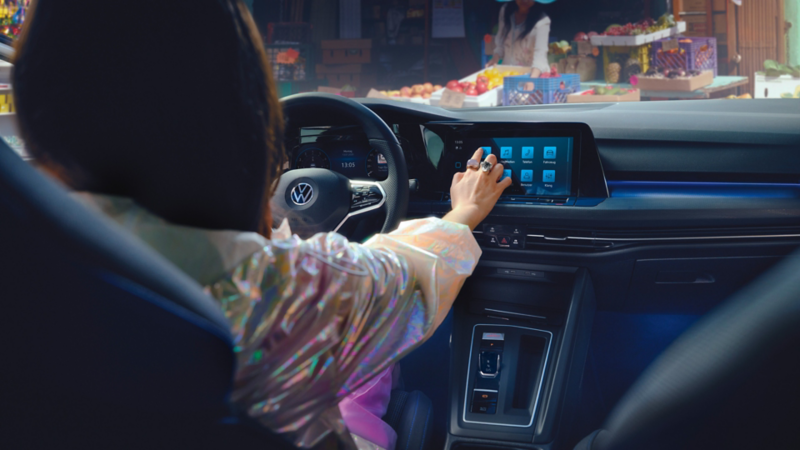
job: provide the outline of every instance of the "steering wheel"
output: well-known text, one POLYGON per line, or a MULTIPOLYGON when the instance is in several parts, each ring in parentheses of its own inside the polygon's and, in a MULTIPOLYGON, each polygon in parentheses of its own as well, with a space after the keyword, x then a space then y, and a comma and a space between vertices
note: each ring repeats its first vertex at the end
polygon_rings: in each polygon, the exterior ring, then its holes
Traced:
POLYGON ((359 103, 341 96, 323 93, 309 93, 289 96, 281 100, 287 122, 292 128, 327 125, 344 119, 361 127, 366 135, 370 145, 385 156, 388 167, 388 177, 382 182, 352 180, 332 170, 317 168, 286 170, 281 176, 271 201, 271 205, 274 223, 278 224, 286 217, 293 232, 304 238, 319 232, 342 232, 356 223, 380 213, 385 213, 385 219, 380 231, 384 233, 394 230, 406 215, 409 193, 408 173, 402 148, 389 126, 375 113, 359 103))

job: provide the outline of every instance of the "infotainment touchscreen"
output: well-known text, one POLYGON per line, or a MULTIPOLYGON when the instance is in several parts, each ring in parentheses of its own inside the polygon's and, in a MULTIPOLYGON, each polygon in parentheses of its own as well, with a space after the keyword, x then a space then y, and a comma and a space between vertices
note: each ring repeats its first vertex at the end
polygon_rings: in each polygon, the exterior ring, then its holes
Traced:
POLYGON ((540 196, 569 196, 571 192, 573 172, 573 137, 465 137, 456 143, 457 150, 463 149, 470 155, 474 149, 483 149, 484 157, 493 153, 504 167, 503 177, 511 177, 513 186, 505 193, 509 195, 540 196))

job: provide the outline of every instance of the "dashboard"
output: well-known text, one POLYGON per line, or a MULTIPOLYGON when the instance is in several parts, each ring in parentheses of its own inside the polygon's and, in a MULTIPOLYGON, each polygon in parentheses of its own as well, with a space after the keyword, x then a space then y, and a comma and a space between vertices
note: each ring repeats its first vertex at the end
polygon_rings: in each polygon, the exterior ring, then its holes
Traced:
POLYGON ((388 175, 388 165, 385 156, 379 151, 371 147, 366 139, 360 136, 357 130, 351 128, 337 129, 315 127, 302 129, 300 138, 294 141, 290 153, 291 169, 320 168, 333 170, 351 179, 367 179, 377 181, 384 181, 388 175))
MULTIPOLYGON (((513 183, 474 234, 483 251, 482 261, 498 265, 491 276, 518 280, 529 271, 511 271, 515 264, 585 267, 591 272, 600 308, 684 312, 708 309, 800 245, 800 127, 800 102, 765 100, 734 102, 722 100, 612 104, 572 104, 530 107, 448 110, 430 106, 375 99, 359 99, 393 130, 403 149, 411 185, 407 219, 444 215, 451 210, 449 188, 454 172, 461 170, 475 149, 485 147, 506 165, 513 183)), ((381 180, 383 162, 359 127, 353 126, 351 118, 321 112, 304 116, 295 129, 286 130, 290 167, 327 167, 354 179, 381 180)))

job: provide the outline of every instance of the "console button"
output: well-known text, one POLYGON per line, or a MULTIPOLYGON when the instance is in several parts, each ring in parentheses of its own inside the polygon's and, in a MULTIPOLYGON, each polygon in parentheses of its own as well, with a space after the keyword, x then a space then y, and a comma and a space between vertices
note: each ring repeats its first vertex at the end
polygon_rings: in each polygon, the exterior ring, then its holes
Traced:
POLYGON ((498 236, 498 242, 499 246, 504 247, 509 247, 511 244, 511 239, 509 236, 501 235, 502 236, 498 236))
POLYGON ((496 414, 496 403, 488 402, 473 402, 472 408, 471 412, 475 413, 486 414, 496 414))
POLYGON ((489 245, 496 246, 498 245, 498 241, 496 236, 489 236, 489 237, 488 241, 489 245))
POLYGON ((482 414, 495 414, 497 405, 498 394, 496 390, 476 389, 473 392, 471 412, 482 414))
POLYGON ((521 239, 516 237, 512 237, 510 247, 512 248, 519 249, 524 247, 524 246, 521 239))
POLYGON ((483 378, 495 378, 499 375, 500 365, 500 353, 495 351, 481 351, 479 355, 479 376, 483 378))

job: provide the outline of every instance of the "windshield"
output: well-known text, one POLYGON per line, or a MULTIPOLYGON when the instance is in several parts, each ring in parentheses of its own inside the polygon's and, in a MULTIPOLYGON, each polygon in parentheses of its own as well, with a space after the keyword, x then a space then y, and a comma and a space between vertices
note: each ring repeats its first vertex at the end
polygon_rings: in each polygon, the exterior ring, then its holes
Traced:
POLYGON ((310 91, 330 92, 350 97, 369 97, 455 108, 492 107, 570 103, 706 99, 800 98, 800 22, 798 0, 411 0, 253 1, 253 14, 264 36, 274 75, 283 96, 310 91))

